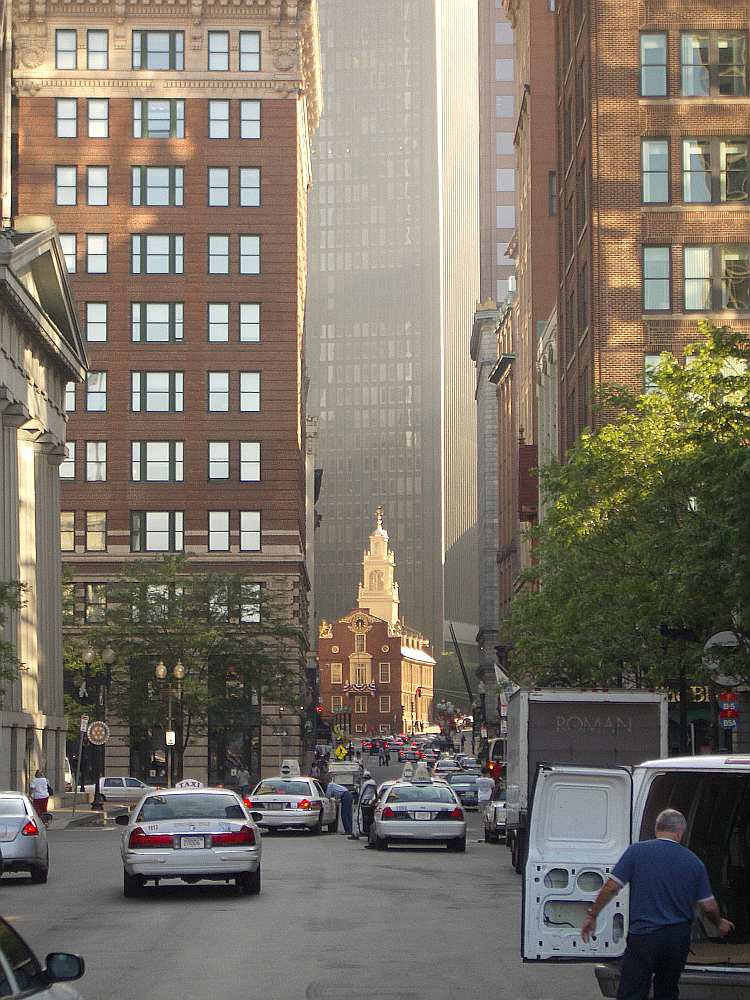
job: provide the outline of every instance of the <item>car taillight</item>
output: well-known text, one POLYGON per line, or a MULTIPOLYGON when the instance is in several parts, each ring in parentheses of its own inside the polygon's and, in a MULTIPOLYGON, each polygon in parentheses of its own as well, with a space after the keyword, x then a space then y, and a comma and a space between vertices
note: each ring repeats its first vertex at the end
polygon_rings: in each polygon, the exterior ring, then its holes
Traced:
POLYGON ((310 801, 306 799, 303 799, 298 802, 298 809, 309 810, 313 807, 310 801))
POLYGON ((212 835, 212 846, 251 846, 255 844, 255 835, 253 829, 246 825, 243 825, 240 830, 227 833, 215 834, 212 835))
POLYGON ((244 797, 243 802, 246 808, 251 809, 256 808, 256 807, 252 801, 244 797))
POLYGON ((173 847, 173 839, 172 835, 166 834, 148 834, 140 827, 136 827, 129 836, 128 845, 129 849, 136 849, 160 847, 173 847))
POLYGON ((28 820, 21 830, 22 836, 39 836, 39 829, 34 820, 28 820))
POLYGON ((383 810, 381 815, 383 819, 391 819, 395 817, 395 813, 390 806, 385 806, 383 810))
POLYGON ((460 820, 464 820, 464 814, 461 808, 456 807, 450 812, 449 817, 451 819, 460 820))

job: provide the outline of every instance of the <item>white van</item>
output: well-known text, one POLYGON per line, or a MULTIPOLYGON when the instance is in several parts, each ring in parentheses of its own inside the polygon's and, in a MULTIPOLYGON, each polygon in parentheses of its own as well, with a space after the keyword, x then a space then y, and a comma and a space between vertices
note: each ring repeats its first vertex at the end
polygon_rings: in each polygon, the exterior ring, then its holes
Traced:
POLYGON ((686 815, 688 826, 683 843, 704 861, 722 914, 735 924, 736 930, 725 939, 719 938, 710 922, 696 918, 688 963, 680 983, 680 1000, 750 1000, 750 756, 705 756, 648 761, 632 769, 539 765, 529 826, 528 852, 525 870, 522 953, 525 962, 589 961, 597 964, 595 971, 603 996, 616 997, 619 969, 616 960, 624 953, 628 928, 628 892, 626 887, 598 916, 596 935, 584 945, 579 930, 586 912, 616 862, 631 841, 652 839, 656 817, 663 808, 674 808, 686 815))

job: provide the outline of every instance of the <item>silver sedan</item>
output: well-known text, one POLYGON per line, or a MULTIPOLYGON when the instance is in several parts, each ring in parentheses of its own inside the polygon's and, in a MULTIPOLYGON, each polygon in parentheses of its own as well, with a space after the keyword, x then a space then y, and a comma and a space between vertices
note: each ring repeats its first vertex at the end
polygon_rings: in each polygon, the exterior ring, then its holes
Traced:
POLYGON ((321 784, 313 778, 303 777, 286 778, 281 776, 262 779, 245 800, 247 806, 260 814, 259 825, 267 829, 308 828, 314 834, 320 834, 324 828, 329 832, 336 832, 339 823, 338 800, 327 797, 321 784))
POLYGON ((484 819, 484 833, 485 841, 493 843, 506 839, 506 811, 505 790, 501 788, 495 791, 492 797, 486 804, 483 815, 484 819))
POLYGON ((239 892, 249 895, 257 894, 261 887, 261 837, 253 816, 235 793, 224 789, 167 789, 145 796, 129 816, 118 816, 115 823, 127 827, 122 834, 121 853, 124 869, 124 896, 138 896, 149 879, 157 884, 166 879, 178 879, 190 884, 203 880, 234 881, 239 892))
POLYGON ((31 881, 35 883, 47 883, 49 868, 49 852, 45 825, 36 813, 29 798, 19 792, 0 792, 0 872, 28 872, 31 876, 31 881))
POLYGON ((454 791, 444 783, 423 782, 415 783, 402 781, 394 784, 384 792, 376 807, 373 822, 368 835, 370 844, 383 851, 390 843, 413 844, 445 843, 449 850, 463 852, 466 848, 466 823, 463 809, 454 791))

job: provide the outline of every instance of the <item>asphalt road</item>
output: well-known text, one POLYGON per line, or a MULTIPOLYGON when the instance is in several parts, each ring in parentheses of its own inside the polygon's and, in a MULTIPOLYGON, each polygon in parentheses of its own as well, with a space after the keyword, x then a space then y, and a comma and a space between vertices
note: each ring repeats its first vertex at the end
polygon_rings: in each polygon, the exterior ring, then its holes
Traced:
POLYGON ((277 834, 264 836, 262 894, 258 897, 236 897, 232 887, 177 884, 150 890, 144 899, 123 899, 118 827, 50 831, 51 873, 47 886, 32 886, 25 877, 4 877, 0 885, 0 908, 43 957, 50 950, 72 950, 84 955, 88 969, 79 987, 86 1000, 249 1000, 455 1000, 497 1000, 586 1000, 599 995, 591 968, 523 965, 519 957, 520 881, 511 869, 506 848, 483 843, 479 817, 472 812, 466 855, 450 854, 443 849, 391 849, 381 854, 339 835, 277 834))

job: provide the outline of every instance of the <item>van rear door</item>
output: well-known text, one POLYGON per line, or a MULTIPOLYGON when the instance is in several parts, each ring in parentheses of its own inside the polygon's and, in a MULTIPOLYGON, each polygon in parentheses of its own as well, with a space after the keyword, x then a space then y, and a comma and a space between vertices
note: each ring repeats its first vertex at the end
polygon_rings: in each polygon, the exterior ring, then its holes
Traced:
POLYGON ((522 932, 522 953, 525 961, 600 961, 621 956, 625 950, 628 920, 628 892, 627 887, 599 914, 595 936, 586 944, 581 940, 580 929, 588 908, 631 839, 632 775, 627 768, 605 769, 540 765, 537 773, 528 833, 528 853, 524 879, 524 898, 522 932))

